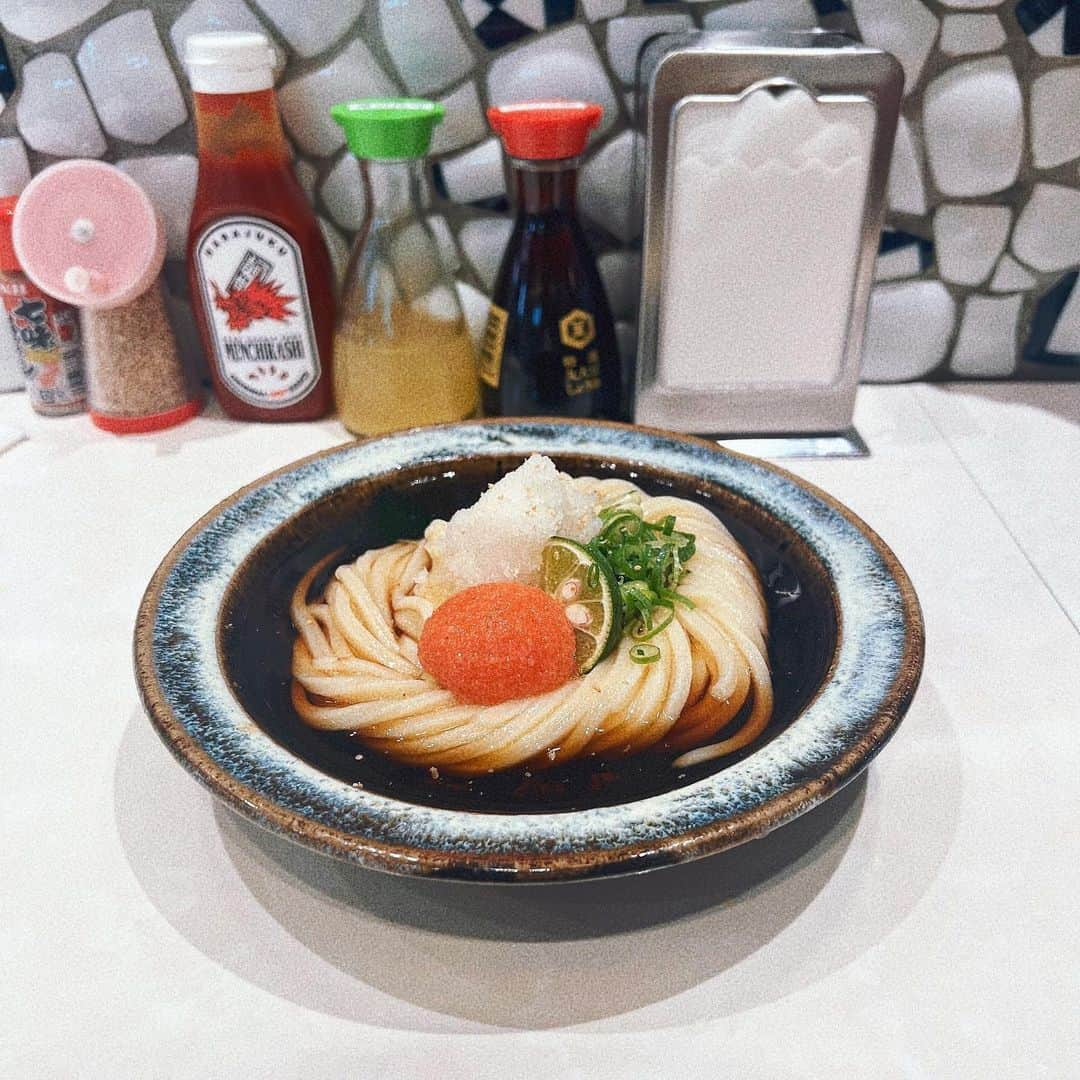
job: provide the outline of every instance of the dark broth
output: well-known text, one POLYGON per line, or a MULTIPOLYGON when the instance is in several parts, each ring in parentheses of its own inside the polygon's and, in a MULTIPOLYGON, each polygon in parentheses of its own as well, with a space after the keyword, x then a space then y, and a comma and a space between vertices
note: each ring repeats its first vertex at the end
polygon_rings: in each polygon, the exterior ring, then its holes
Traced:
POLYGON ((756 742, 738 754, 683 770, 672 769, 670 754, 651 753, 590 759, 541 770, 518 769, 469 780, 402 766, 348 735, 315 731, 299 720, 290 703, 290 660, 294 634, 288 612, 289 599, 302 573, 326 554, 341 549, 333 566, 397 539, 419 537, 432 518, 449 518, 456 510, 472 504, 490 484, 521 463, 522 457, 467 459, 446 464, 434 474, 427 467, 401 471, 388 481, 355 483, 306 508, 266 539, 234 576, 222 608, 218 644, 235 693, 246 710, 270 737, 316 768, 333 777, 406 802, 482 812, 557 812, 633 801, 689 784, 740 761, 783 730, 811 700, 827 673, 837 638, 836 616, 824 570, 798 537, 756 506, 689 478, 661 473, 644 466, 637 470, 575 455, 553 456, 560 468, 572 474, 616 476, 631 480, 651 494, 670 494, 695 500, 716 512, 749 554, 765 584, 770 623, 770 655, 776 699, 772 722, 756 742))

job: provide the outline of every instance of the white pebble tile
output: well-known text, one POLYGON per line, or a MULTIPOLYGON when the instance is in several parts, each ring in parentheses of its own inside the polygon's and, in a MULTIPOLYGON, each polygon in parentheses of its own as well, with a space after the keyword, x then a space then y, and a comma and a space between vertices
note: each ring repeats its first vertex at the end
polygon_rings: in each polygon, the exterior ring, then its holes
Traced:
POLYGON ((1004 249, 1013 212, 1006 206, 978 206, 949 204, 939 207, 935 213, 933 226, 936 257, 940 275, 943 280, 957 284, 976 285, 987 278, 1004 249))
MULTIPOLYGON (((346 151, 323 180, 320 191, 323 200, 335 223, 341 228, 352 233, 363 225, 365 206, 365 190, 359 162, 352 154, 346 151)), ((385 197, 385 172, 378 163, 370 163, 369 168, 374 197, 378 201, 385 197)), ((430 201, 430 193, 426 179, 422 177, 420 185, 420 198, 423 206, 430 201)))
POLYGON ((132 143, 150 145, 187 120, 187 111, 182 94, 154 25, 153 17, 148 10, 138 10, 116 17, 101 25, 85 39, 75 58, 101 123, 109 134, 132 143))
POLYGON ((279 31, 298 55, 305 58, 317 55, 335 43, 358 17, 364 6, 364 0, 308 0, 301 2, 294 0, 253 0, 279 31))
POLYGON ((349 245, 337 229, 328 221, 320 216, 317 220, 328 250, 337 283, 339 288, 343 280, 349 257, 350 251, 349 245))
POLYGON ((919 276, 921 268, 919 245, 912 243, 878 254, 875 262, 874 281, 886 281, 919 276))
POLYGON ((310 200, 314 201, 318 172, 314 165, 304 159, 295 159, 293 167, 294 173, 303 190, 310 200))
POLYGON ((642 212, 639 199, 634 197, 634 189, 641 190, 640 177, 644 164, 644 141, 641 135, 629 130, 620 133, 593 155, 583 166, 579 180, 579 205, 584 216, 626 244, 640 236, 642 224, 642 212), (637 169, 638 185, 633 183, 637 169))
POLYGON ((1052 352, 1068 354, 1080 354, 1080 287, 1074 286, 1068 300, 1059 316, 1047 347, 1052 352))
POLYGON ((921 378, 938 366, 945 356, 954 326, 955 304, 947 289, 938 281, 912 281, 895 284, 878 285, 872 291, 863 352, 862 379, 872 382, 889 382, 921 378))
POLYGON ((1041 271, 1054 271, 1075 265, 1080 255, 1080 190, 1059 185, 1037 184, 1018 218, 1012 240, 1012 249, 1019 258, 1032 267, 1041 271))
POLYGON ((614 72, 624 85, 634 85, 637 61, 641 47, 647 39, 658 34, 684 31, 693 27, 692 18, 686 14, 660 15, 623 17, 612 19, 607 25, 606 47, 609 61, 614 72))
POLYGON ((184 258, 190 217, 195 194, 198 170, 197 158, 189 154, 165 154, 125 159, 117 162, 118 167, 127 173, 141 186, 155 206, 164 224, 167 242, 168 257, 184 258))
POLYGON ((330 117, 331 105, 359 97, 395 96, 397 92, 393 82, 382 70, 366 45, 356 38, 327 64, 315 71, 290 81, 281 88, 278 97, 285 125, 304 151, 314 156, 328 156, 345 142, 341 127, 330 117))
POLYGON ((613 316, 617 319, 629 318, 636 315, 639 302, 641 274, 641 255, 635 252, 625 251, 611 251, 597 257, 597 266, 613 316))
POLYGON ((500 140, 494 137, 455 157, 444 159, 440 165, 447 194, 451 200, 461 203, 473 202, 496 197, 505 193, 505 185, 502 150, 500 140))
POLYGON ((703 25, 709 29, 735 30, 752 29, 812 29, 818 25, 818 17, 810 0, 742 0, 710 12, 703 18, 703 25))
POLYGON ((1030 289, 1037 284, 1037 278, 1011 256, 1007 253, 1002 256, 989 287, 993 292, 1012 292, 1030 289))
POLYGON ((379 0, 381 27, 386 48, 400 76, 411 94, 431 94, 464 77, 471 70, 474 62, 472 53, 451 15, 445 0, 379 0))
POLYGON ((444 268, 451 274, 456 273, 461 265, 460 254, 452 232, 445 218, 440 214, 427 217, 426 221, 434 236, 444 268))
POLYGON ((897 128, 887 190, 887 205, 893 211, 906 214, 921 215, 926 213, 927 204, 923 171, 924 166, 922 152, 907 119, 901 116, 897 128))
POLYGON ((395 231, 390 241, 388 260, 393 269, 394 279, 402 293, 411 300, 417 300, 439 287, 443 279, 437 259, 439 255, 437 240, 430 229, 425 229, 422 223, 414 220, 404 227, 395 231))
POLYGON ((0 138, 0 196, 7 196, 19 194, 31 178, 30 166, 23 141, 19 137, 0 138))
POLYGON ((479 348, 487 322, 490 306, 490 300, 486 295, 467 282, 457 280, 455 286, 474 345, 479 348))
POLYGON ((944 17, 939 46, 944 53, 955 56, 993 51, 999 48, 1006 40, 1004 29, 998 17, 992 14, 955 14, 944 17))
POLYGON ((621 14, 626 8, 628 0, 582 0, 582 8, 586 18, 591 22, 612 18, 621 14))
POLYGON ((979 9, 994 8, 999 6, 1004 0, 940 0, 947 7, 957 9, 970 9, 974 8, 979 9))
POLYGON ((497 217, 484 217, 467 221, 459 230, 459 242, 467 258, 486 289, 490 291, 493 287, 512 228, 512 223, 509 219, 497 217))
POLYGON ((938 20, 919 0, 851 0, 851 5, 863 40, 872 45, 880 47, 893 54, 903 66, 905 77, 905 93, 909 93, 914 89, 938 33, 938 20))
POLYGON ((194 0, 174 22, 170 31, 170 37, 175 55, 182 64, 186 37, 196 33, 226 31, 264 31, 263 26, 243 0, 194 0))
POLYGON ((957 64, 930 83, 925 94, 923 124, 929 162, 937 186, 947 196, 978 196, 1002 190, 1015 182, 1019 170, 1024 140, 1023 98, 1015 73, 1007 57, 996 57, 957 64))
POLYGON ((347 231, 356 231, 363 224, 365 205, 364 184, 357 159, 350 153, 346 151, 324 179, 320 191, 323 202, 336 224, 347 231))
POLYGON ((1032 133, 1032 149, 1035 166, 1039 168, 1050 168, 1080 156, 1080 66, 1074 65, 1048 71, 1034 80, 1030 93, 1032 133))
POLYGON ((472 81, 468 81, 440 100, 446 110, 443 120, 434 130, 430 152, 437 155, 454 151, 483 139, 489 131, 476 87, 472 81))
POLYGON ((5 31, 32 43, 38 43, 59 35, 79 25, 107 6, 111 0, 35 0, 0 0, 0 23, 5 31))
POLYGON ((499 105, 551 97, 579 98, 595 102, 603 106, 605 113, 599 131, 605 131, 618 116, 618 101, 606 75, 587 29, 580 24, 548 33, 522 46, 502 51, 488 68, 488 95, 492 104, 499 105))
POLYGON ((1004 376, 1012 373, 1016 364, 1017 325, 1023 299, 1021 294, 998 298, 971 296, 966 301, 958 337, 952 353, 951 368, 957 374, 971 376, 1004 376))
POLYGON ((21 91, 16 109, 17 126, 26 143, 33 149, 50 155, 70 157, 102 157, 107 148, 105 139, 80 79, 70 58, 58 53, 47 53, 27 61, 23 66, 21 76, 21 91))

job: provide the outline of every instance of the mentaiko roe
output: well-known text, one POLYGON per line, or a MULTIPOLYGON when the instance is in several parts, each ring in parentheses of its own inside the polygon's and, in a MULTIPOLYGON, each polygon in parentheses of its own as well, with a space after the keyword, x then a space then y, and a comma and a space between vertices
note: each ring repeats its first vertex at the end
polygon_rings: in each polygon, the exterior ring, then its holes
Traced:
POLYGON ((489 705, 549 692, 561 686, 576 674, 574 632, 561 604, 539 588, 515 583, 488 583, 464 589, 439 606, 425 624, 419 643, 419 658, 424 669, 463 703, 489 705))

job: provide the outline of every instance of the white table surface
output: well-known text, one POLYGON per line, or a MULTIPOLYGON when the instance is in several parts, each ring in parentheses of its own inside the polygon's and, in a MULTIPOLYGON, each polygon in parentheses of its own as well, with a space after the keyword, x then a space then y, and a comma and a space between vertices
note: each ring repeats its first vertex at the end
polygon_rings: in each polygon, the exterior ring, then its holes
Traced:
POLYGON ((266 471, 344 438, 336 422, 284 427, 245 425, 210 416, 161 435, 120 439, 95 431, 87 419, 37 420, 20 394, 0 397, 0 425, 24 429, 29 438, 0 453, 0 661, 5 691, 0 737, 0 1077, 704 1077, 763 1078, 1076 1077, 1080 1071, 1080 558, 1080 386, 864 387, 855 417, 872 457, 786 463, 851 506, 880 532, 909 570, 925 610, 928 652, 922 685, 900 732, 857 784, 773 836, 720 856, 634 878, 561 886, 510 888, 395 879, 314 856, 237 819, 187 776, 156 738, 139 705, 130 665, 133 616, 147 579, 176 536, 217 500, 266 471))

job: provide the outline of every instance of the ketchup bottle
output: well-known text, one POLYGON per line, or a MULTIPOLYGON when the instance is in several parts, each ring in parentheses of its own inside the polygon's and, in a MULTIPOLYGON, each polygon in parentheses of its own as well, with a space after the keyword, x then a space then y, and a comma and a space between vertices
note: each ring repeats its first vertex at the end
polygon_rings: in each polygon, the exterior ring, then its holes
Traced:
POLYGON ((575 101, 546 101, 489 108, 488 121, 501 138, 510 161, 516 193, 517 218, 497 276, 480 356, 483 408, 488 415, 551 415, 580 418, 625 419, 629 411, 610 309, 594 259, 576 213, 577 168, 590 131, 598 125, 603 113, 601 105, 575 101))
POLYGON ((188 267, 193 302, 216 391, 226 413, 238 419, 269 421, 308 420, 324 416, 333 404, 331 367, 335 284, 330 258, 309 201, 293 175, 289 150, 282 132, 273 86, 274 51, 265 36, 259 33, 219 32, 192 35, 186 40, 185 59, 194 93, 199 172, 188 242, 188 267))

